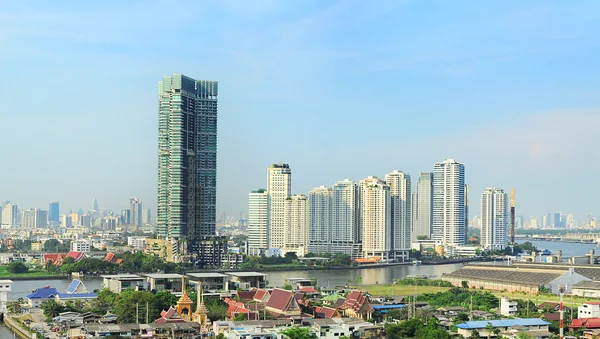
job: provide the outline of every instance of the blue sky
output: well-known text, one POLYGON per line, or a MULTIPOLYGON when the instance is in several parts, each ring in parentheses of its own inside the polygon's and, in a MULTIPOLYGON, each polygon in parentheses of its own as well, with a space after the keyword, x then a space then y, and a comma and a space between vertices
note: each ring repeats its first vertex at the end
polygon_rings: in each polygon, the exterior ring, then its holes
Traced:
POLYGON ((130 194, 138 197, 153 208, 156 202, 157 84, 161 76, 176 73, 220 82, 219 113, 218 213, 236 214, 247 209, 247 192, 266 185, 266 168, 273 162, 288 162, 293 169, 293 192, 305 193, 314 186, 329 185, 347 177, 356 180, 398 169, 415 175, 432 168, 434 162, 452 157, 466 164, 466 178, 471 187, 471 202, 476 204, 484 186, 517 187, 518 213, 528 216, 560 211, 583 217, 586 212, 600 213, 595 169, 599 166, 597 143, 600 123, 600 3, 596 1, 375 1, 59 1, 53 2, 3 1, 0 16, 0 100, 0 132, 3 142, 0 170, 0 200, 13 200, 22 208, 47 206, 47 201, 60 200, 62 209, 90 209, 92 198, 97 197, 101 208, 125 209, 130 194))

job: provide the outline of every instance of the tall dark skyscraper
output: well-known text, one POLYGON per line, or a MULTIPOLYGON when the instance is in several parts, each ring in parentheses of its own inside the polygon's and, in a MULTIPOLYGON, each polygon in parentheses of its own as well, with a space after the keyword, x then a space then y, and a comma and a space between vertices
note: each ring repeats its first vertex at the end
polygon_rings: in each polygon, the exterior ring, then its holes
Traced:
POLYGON ((49 203, 48 222, 51 224, 59 224, 60 222, 59 217, 60 219, 59 206, 59 202, 51 202, 49 203))
POLYGON ((181 74, 163 77, 159 84, 158 159, 158 196, 157 229, 159 235, 166 239, 171 240, 174 245, 172 260, 179 261, 185 256, 199 255, 204 237, 215 235, 216 219, 216 180, 217 158, 217 107, 218 81, 195 80, 181 74))

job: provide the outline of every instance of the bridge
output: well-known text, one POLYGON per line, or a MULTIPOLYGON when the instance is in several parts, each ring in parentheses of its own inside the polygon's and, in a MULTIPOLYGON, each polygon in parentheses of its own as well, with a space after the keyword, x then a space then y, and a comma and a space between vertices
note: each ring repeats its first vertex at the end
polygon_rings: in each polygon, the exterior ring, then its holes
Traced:
POLYGON ((520 240, 527 239, 531 240, 552 241, 570 242, 579 243, 600 243, 600 233, 568 233, 566 234, 545 234, 527 235, 517 234, 516 238, 520 240))

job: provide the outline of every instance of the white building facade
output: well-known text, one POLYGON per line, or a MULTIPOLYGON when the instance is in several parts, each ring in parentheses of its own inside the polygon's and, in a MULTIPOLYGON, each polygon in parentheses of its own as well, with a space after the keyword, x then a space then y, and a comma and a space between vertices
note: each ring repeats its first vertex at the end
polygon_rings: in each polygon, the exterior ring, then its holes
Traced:
POLYGON ((405 261, 409 259, 410 244, 411 238, 411 224, 412 220, 411 215, 411 180, 409 175, 397 170, 395 170, 385 176, 385 181, 390 189, 390 205, 391 243, 392 257, 397 260, 405 261))
POLYGON ((361 234, 359 211, 359 189, 357 183, 349 179, 336 182, 333 186, 332 193, 332 235, 331 252, 348 254, 353 258, 357 258, 362 257, 361 234))
POLYGON ((507 194, 501 189, 493 187, 487 187, 481 195, 480 209, 481 223, 481 246, 486 249, 495 250, 501 250, 507 245, 508 239, 509 216, 508 201, 507 194))
POLYGON ((294 252, 299 256, 303 256, 308 253, 308 198, 304 195, 298 194, 287 198, 285 201, 285 219, 284 223, 285 229, 285 241, 284 252, 294 252))
POLYGON ((267 185, 267 189, 269 209, 269 216, 268 220, 269 230, 269 248, 284 248, 286 244, 285 224, 286 200, 291 194, 291 170, 288 164, 273 164, 268 168, 267 185))
POLYGON ((371 176, 361 181, 359 186, 360 206, 360 218, 362 241, 362 251, 364 257, 369 257, 376 256, 386 260, 390 260, 391 244, 391 211, 390 207, 391 203, 390 188, 385 181, 371 176))
POLYGON ((433 181, 433 210, 432 233, 432 239, 446 245, 459 246, 464 244, 466 236, 465 231, 465 170, 464 165, 453 159, 448 159, 434 164, 433 181))
POLYGON ((32 209, 24 210, 22 213, 21 228, 28 229, 47 228, 47 223, 48 215, 47 211, 34 208, 32 209))
POLYGON ((248 250, 250 255, 259 255, 264 254, 267 249, 269 249, 269 225, 268 223, 269 213, 268 194, 266 189, 254 189, 249 194, 248 231, 248 250))
POLYGON ((332 203, 333 193, 332 189, 324 186, 320 186, 311 190, 308 195, 308 200, 309 204, 308 208, 309 218, 309 227, 308 225, 309 240, 308 251, 311 253, 327 253, 331 252, 332 231, 332 203))
POLYGON ((431 172, 420 172, 419 176, 413 196, 413 207, 412 212, 413 218, 411 239, 414 243, 420 238, 430 239, 431 235, 432 213, 432 206, 433 202, 432 191, 433 176, 431 172))
POLYGON ((2 212, 2 219, 1 224, 2 228, 13 228, 19 226, 19 211, 17 205, 9 202, 3 207, 2 212))
POLYGON ((80 252, 90 252, 91 250, 91 241, 87 240, 76 240, 71 242, 71 251, 80 252))

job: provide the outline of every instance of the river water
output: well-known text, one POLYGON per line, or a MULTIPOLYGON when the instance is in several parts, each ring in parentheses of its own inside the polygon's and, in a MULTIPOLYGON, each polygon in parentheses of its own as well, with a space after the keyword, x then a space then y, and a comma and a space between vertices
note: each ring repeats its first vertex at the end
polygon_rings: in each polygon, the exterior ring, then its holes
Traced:
MULTIPOLYGON (((394 280, 414 274, 434 275, 439 276, 444 273, 451 272, 461 267, 464 264, 449 264, 447 265, 425 265, 419 266, 407 265, 347 270, 308 270, 277 272, 267 272, 267 279, 270 286, 282 286, 287 278, 295 277, 311 279, 316 278, 320 287, 343 285, 359 276, 362 277, 363 284, 383 284, 390 283, 394 280)), ((12 287, 12 293, 8 296, 11 300, 23 298, 37 288, 45 286, 55 287, 60 292, 65 291, 70 284, 70 280, 64 279, 56 279, 52 280, 23 280, 15 281, 12 287)), ((532 241, 520 238, 519 243, 529 241, 539 249, 547 249, 554 253, 558 250, 563 250, 563 257, 578 256, 585 255, 591 249, 596 249, 596 244, 589 244, 543 241, 532 241)), ((84 284, 89 292, 101 288, 101 278, 96 278, 83 279, 84 284)), ((0 326, 0 338, 12 338, 13 334, 5 326, 0 326)))

